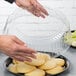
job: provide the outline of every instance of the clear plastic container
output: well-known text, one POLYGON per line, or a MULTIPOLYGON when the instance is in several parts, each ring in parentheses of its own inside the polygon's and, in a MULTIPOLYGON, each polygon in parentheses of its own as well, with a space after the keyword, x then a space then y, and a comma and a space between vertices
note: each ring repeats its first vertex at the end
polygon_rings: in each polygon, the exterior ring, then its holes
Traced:
POLYGON ((64 14, 61 14, 63 13, 59 11, 54 9, 50 9, 49 7, 45 7, 47 10, 49 14, 50 15, 45 18, 45 19, 38 17, 36 17, 30 13, 20 8, 18 8, 13 12, 14 13, 10 15, 7 20, 4 28, 4 34, 8 34, 15 35, 23 41, 30 47, 38 51, 44 51, 49 52, 47 51, 52 52, 53 52, 62 54, 66 52, 69 47, 70 46, 64 43, 64 38, 63 38, 67 31, 68 33, 70 30, 69 22, 67 20, 64 14))

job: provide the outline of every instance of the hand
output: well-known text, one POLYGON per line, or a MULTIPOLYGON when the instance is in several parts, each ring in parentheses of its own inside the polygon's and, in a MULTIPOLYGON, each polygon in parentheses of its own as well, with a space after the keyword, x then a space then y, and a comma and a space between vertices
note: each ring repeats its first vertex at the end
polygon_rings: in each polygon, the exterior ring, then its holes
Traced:
POLYGON ((1 35, 0 38, 0 48, 1 52, 2 52, 7 55, 14 59, 21 61, 31 61, 31 59, 29 57, 35 58, 35 54, 34 56, 35 50, 32 49, 26 46, 27 45, 16 37, 14 36, 5 35, 1 35))
POLYGON ((43 7, 37 0, 16 0, 15 2, 19 7, 23 7, 22 8, 27 10, 36 16, 38 17, 42 16, 41 17, 45 18, 45 16, 46 15, 48 15, 48 13, 43 7), (44 14, 45 14, 45 15, 44 15, 44 14))

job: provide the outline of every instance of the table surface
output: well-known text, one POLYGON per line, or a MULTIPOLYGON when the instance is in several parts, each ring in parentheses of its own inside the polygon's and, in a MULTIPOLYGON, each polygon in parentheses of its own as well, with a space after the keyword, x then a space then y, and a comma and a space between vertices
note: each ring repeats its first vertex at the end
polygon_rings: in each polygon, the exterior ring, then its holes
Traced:
MULTIPOLYGON (((59 76, 76 76, 76 48, 69 48, 68 51, 63 55, 70 61, 70 65, 69 70, 68 70, 62 74, 60 75, 56 75, 59 76)), ((16 76, 12 74, 7 71, 4 65, 4 61, 6 60, 7 56, 3 55, 5 54, 0 53, 0 75, 3 76, 16 76)))

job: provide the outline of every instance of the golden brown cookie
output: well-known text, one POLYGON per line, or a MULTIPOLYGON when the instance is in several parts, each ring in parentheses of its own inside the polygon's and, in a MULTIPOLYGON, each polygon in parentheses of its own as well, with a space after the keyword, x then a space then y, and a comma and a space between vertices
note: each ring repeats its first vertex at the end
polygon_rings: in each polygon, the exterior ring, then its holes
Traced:
POLYGON ((53 58, 52 60, 58 64, 56 65, 62 66, 66 63, 65 62, 63 59, 57 58, 53 58))
POLYGON ((53 60, 49 60, 45 62, 46 63, 42 65, 38 68, 45 70, 55 68, 57 66, 56 62, 52 61, 53 60))
POLYGON ((43 53, 44 55, 45 61, 50 60, 53 58, 48 54, 43 53))
POLYGON ((58 66, 54 68, 49 70, 46 70, 46 73, 53 75, 60 73, 64 70, 64 68, 60 66, 58 66))
POLYGON ((38 69, 36 69, 30 72, 25 74, 25 76, 45 76, 45 71, 38 69))
POLYGON ((8 68, 9 71, 13 73, 18 73, 17 70, 17 65, 15 64, 10 64, 8 68))
POLYGON ((17 72, 20 73, 27 73, 32 71, 36 69, 36 68, 37 67, 26 64, 23 62, 21 64, 21 62, 17 64, 17 72))

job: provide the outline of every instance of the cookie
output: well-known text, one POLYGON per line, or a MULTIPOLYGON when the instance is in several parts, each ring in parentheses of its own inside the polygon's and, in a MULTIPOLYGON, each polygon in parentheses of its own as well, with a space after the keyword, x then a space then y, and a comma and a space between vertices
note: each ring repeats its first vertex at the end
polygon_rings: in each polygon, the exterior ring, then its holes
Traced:
POLYGON ((54 68, 49 70, 46 70, 46 73, 53 75, 60 73, 64 70, 64 68, 60 66, 58 66, 54 68))
POLYGON ((36 69, 30 72, 25 74, 25 76, 45 76, 45 71, 38 69, 36 69))

